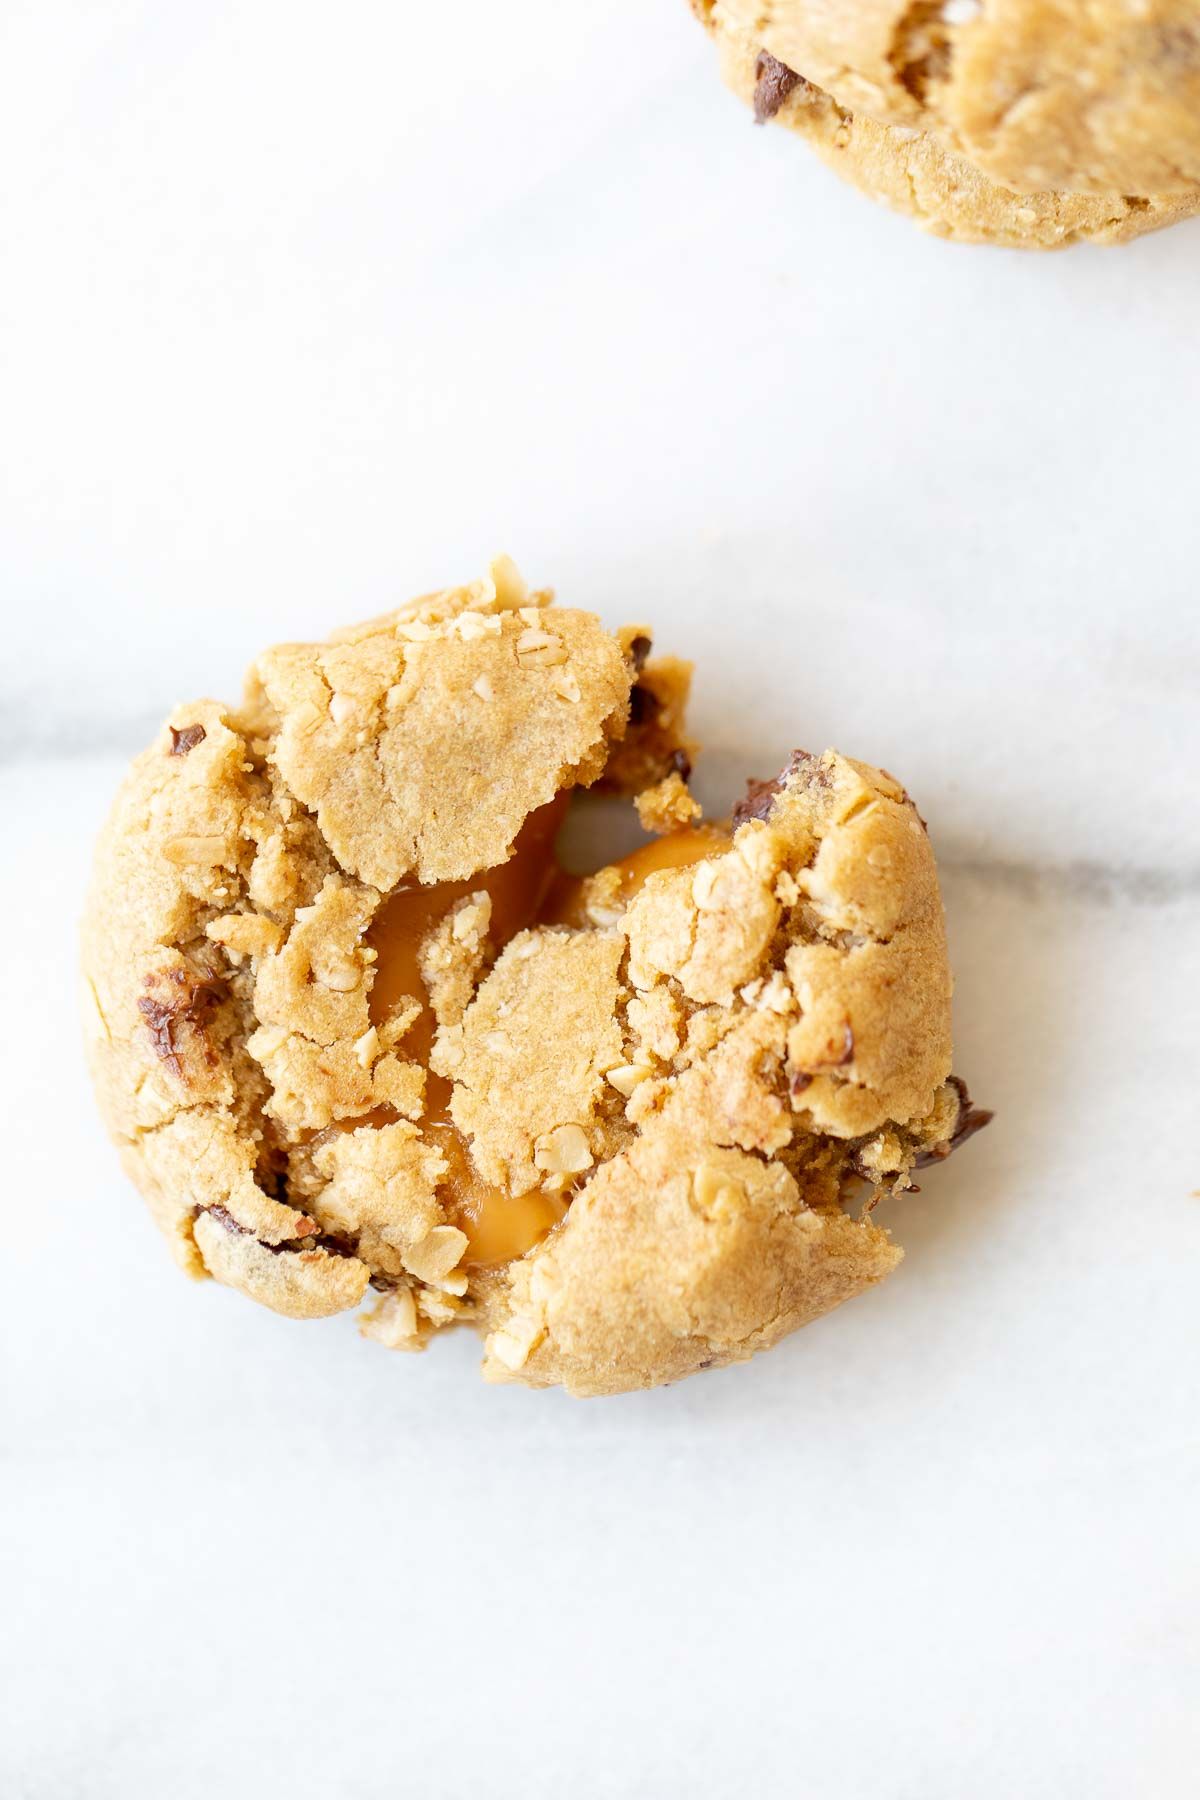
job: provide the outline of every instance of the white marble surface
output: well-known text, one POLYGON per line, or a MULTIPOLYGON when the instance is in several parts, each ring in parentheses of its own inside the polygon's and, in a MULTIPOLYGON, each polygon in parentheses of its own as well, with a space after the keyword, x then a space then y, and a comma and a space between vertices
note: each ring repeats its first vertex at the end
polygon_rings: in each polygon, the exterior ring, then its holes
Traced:
POLYGON ((827 1800, 1109 1800, 1194 1794, 1199 1645, 1196 1050, 1200 964, 1195 496, 1200 226, 1115 251, 1037 260, 944 247, 876 211, 725 98, 681 0, 441 8, 11 0, 0 23, 0 608, 0 781, 6 824, 0 1089, 5 1094, 0 1660, 0 1792, 17 1800, 199 1800, 210 1795, 793 1796, 827 1800), (909 1256, 896 1280, 748 1368, 609 1404, 482 1388, 468 1338, 407 1361, 359 1343, 350 1320, 299 1327, 176 1277, 95 1124, 75 1044, 72 939, 91 840, 123 761, 176 696, 230 689, 258 645, 367 614, 424 587, 473 575, 500 545, 569 601, 656 623, 661 644, 698 658, 703 791, 717 804, 793 745, 833 742, 903 773, 940 849, 957 971, 959 1064, 998 1121, 889 1219, 909 1256))

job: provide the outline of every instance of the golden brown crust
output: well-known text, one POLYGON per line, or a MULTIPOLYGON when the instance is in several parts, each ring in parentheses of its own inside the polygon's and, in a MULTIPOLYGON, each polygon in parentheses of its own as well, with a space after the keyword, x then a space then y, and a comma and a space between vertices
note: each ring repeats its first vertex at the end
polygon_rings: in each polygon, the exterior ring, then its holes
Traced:
POLYGON ((1052 0, 1001 0, 975 13, 970 0, 935 6, 868 0, 849 8, 798 0, 765 9, 725 0, 705 12, 728 84, 759 113, 800 132, 831 167, 873 197, 911 216, 936 235, 1019 248, 1059 248, 1081 240, 1117 243, 1192 216, 1200 207, 1200 29, 1192 8, 1154 1, 1136 17, 1121 1, 1083 13, 1052 0), (802 79, 781 80, 775 65, 802 79))
POLYGON ((261 657, 254 672, 279 723, 272 758, 293 795, 315 813, 322 833, 342 868, 383 892, 409 877, 433 883, 464 877, 504 861, 525 818, 563 789, 598 773, 613 725, 626 716, 629 670, 619 647, 589 614, 556 609, 551 620, 536 606, 500 611, 489 594, 467 591, 434 599, 378 622, 370 634, 342 644, 281 646, 261 657), (448 720, 455 731, 455 782, 447 783, 444 762, 448 720))
POLYGON ((744 1359, 883 1278, 901 1259, 886 1233, 841 1214, 806 1208, 787 1168, 729 1147, 700 1151, 675 1119, 659 1119, 622 1155, 605 1165, 572 1206, 566 1226, 540 1250, 513 1267, 507 1291, 492 1305, 494 1324, 486 1344, 485 1375, 492 1380, 520 1379, 536 1387, 562 1383, 576 1395, 610 1394, 681 1378, 706 1368, 744 1359))
POLYGON ((431 1066, 454 1083, 451 1113, 456 1125, 470 1138, 474 1161, 484 1178, 519 1196, 538 1184, 547 1173, 578 1175, 604 1155, 605 1072, 622 1062, 622 1035, 617 1013, 623 995, 618 973, 624 948, 615 933, 590 930, 568 932, 537 929, 522 932, 508 944, 457 1026, 442 1027, 431 1066), (571 1155, 563 1144, 569 1131, 571 1155))
POLYGON ((82 945, 89 1052, 103 1115, 178 1261, 296 1319, 357 1306, 370 1282, 384 1290, 363 1330, 393 1348, 420 1349, 440 1326, 472 1320, 488 1333, 488 1375, 594 1393, 640 1387, 745 1356, 878 1279, 899 1259, 885 1233, 843 1205, 862 1182, 902 1189, 921 1155, 941 1157, 973 1123, 950 1075, 949 977, 934 861, 916 811, 890 776, 837 755, 796 755, 776 782, 756 785, 730 831, 690 828, 696 810, 678 768, 663 776, 660 751, 683 740, 684 666, 663 658, 652 730, 620 764, 629 691, 656 667, 587 614, 552 611, 502 567, 488 583, 436 596, 318 646, 292 646, 260 658, 244 707, 184 705, 130 771, 99 844, 82 945), (530 815, 564 786, 606 774, 619 786, 638 768, 655 780, 640 811, 681 853, 632 887, 618 868, 587 885, 584 924, 499 925, 487 884, 530 815), (381 903, 416 873, 459 877, 412 947, 412 992, 377 1005, 381 903), (473 1251, 457 1156, 471 1181, 536 1225, 527 1254, 487 1267, 473 1251), (471 788, 486 753, 489 799, 471 788))

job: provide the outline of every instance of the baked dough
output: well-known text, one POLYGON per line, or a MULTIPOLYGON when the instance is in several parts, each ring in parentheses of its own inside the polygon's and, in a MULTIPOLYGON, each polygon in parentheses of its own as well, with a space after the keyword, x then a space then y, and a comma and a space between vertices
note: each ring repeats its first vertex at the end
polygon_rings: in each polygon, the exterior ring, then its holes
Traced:
POLYGON ((729 822, 706 826, 687 787, 686 664, 651 658, 644 628, 610 633, 589 613, 554 607, 501 562, 486 581, 434 595, 321 643, 282 645, 257 660, 242 705, 182 704, 128 775, 98 845, 83 934, 84 999, 91 1064, 104 1119, 178 1262, 295 1319, 328 1316, 372 1298, 363 1331, 391 1348, 421 1349, 439 1328, 468 1321, 485 1335, 485 1375, 595 1394, 644 1387, 747 1356, 888 1274, 901 1255, 870 1208, 983 1121, 950 1071, 950 979, 933 854, 916 809, 890 775, 835 754, 796 754, 775 782, 755 784, 729 822), (575 880, 558 873, 551 846, 570 791, 599 782, 636 795, 643 826, 660 835, 624 862, 575 880))

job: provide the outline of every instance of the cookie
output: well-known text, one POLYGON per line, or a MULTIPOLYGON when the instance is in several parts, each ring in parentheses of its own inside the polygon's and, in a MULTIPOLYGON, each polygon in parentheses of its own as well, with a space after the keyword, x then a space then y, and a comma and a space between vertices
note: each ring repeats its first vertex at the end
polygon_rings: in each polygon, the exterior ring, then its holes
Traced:
POLYGON ((936 235, 1019 248, 1059 248, 1082 240, 1117 243, 1189 217, 1200 208, 1200 21, 1193 6, 1159 0, 1135 8, 1120 0, 1082 10, 1045 0, 948 0, 941 4, 904 5, 901 0, 865 0, 839 10, 795 0, 762 9, 741 0, 693 0, 694 9, 717 40, 724 78, 762 121, 776 120, 805 136, 824 161, 871 196, 911 216, 936 235))
POLYGON ((651 657, 647 630, 606 631, 592 614, 555 606, 502 561, 483 582, 433 595, 320 643, 280 645, 253 665, 240 706, 204 700, 179 706, 127 777, 98 843, 82 941, 89 1059, 107 1128, 180 1265, 295 1319, 325 1317, 370 1300, 362 1331, 390 1348, 421 1350, 441 1327, 468 1322, 484 1334, 486 1376, 597 1395, 648 1386, 746 1357, 884 1277, 901 1255, 871 1210, 983 1122, 950 1069, 950 979, 933 853, 915 807, 890 775, 834 753, 796 753, 778 779, 753 785, 729 821, 706 823, 688 787, 687 664, 651 657), (631 796, 649 840, 624 861, 578 877, 559 869, 553 843, 573 793, 597 784, 631 796))

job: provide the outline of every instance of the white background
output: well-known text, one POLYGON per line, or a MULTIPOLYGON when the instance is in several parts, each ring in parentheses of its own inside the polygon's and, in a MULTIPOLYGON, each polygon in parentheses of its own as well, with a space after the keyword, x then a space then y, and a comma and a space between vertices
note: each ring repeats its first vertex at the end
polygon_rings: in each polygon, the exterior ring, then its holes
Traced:
POLYGON ((1183 1800, 1200 1758, 1197 1032, 1200 998, 1196 548, 1199 225, 1113 251, 1035 258, 937 244, 843 188, 783 132, 753 129, 680 0, 428 4, 7 0, 0 15, 0 729, 3 1174, 0 1792, 9 1800, 353 1796, 797 1796, 810 1800, 1183 1800), (909 1255, 896 1279, 753 1365, 645 1396, 590 1403, 481 1385, 467 1335, 408 1360, 359 1342, 351 1319, 300 1327, 176 1275, 96 1124, 75 1044, 73 942, 92 837, 124 762, 175 698, 236 691, 242 665, 266 641, 317 632, 479 571, 499 547, 568 602, 657 625, 660 645, 697 658, 702 790, 716 809, 793 746, 833 743, 901 773, 929 820, 942 863, 958 979, 958 1066, 998 1121, 887 1218, 909 1255))

